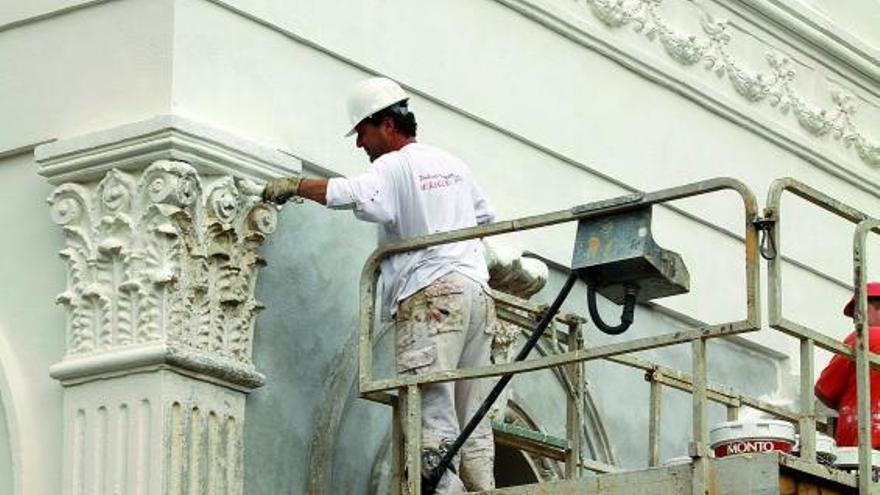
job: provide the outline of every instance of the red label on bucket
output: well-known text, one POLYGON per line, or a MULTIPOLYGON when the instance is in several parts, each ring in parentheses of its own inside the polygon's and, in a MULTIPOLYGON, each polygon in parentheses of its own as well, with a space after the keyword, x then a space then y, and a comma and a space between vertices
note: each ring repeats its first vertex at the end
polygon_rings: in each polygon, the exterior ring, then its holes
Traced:
POLYGON ((792 443, 784 440, 772 440, 753 439, 749 440, 743 440, 733 441, 713 446, 716 457, 725 457, 730 455, 776 451, 785 453, 789 453, 792 447, 792 443))

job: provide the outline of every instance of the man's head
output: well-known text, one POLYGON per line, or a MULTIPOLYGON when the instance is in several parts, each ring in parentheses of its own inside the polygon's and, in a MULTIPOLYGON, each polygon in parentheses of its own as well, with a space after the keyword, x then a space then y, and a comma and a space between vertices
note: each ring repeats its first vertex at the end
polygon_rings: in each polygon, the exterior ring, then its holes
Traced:
MULTIPOLYGON (((880 326, 880 282, 869 282, 867 286, 868 306, 867 304, 866 320, 869 326, 880 326)), ((854 315, 855 302, 854 298, 848 302, 843 311, 844 315, 851 317, 854 315)))
POLYGON ((408 110, 406 102, 401 102, 379 111, 364 119, 354 127, 357 135, 356 146, 364 149, 372 162, 386 153, 398 150, 415 139, 417 126, 414 114, 408 110))
POLYGON ((386 78, 379 77, 361 81, 351 90, 347 103, 347 108, 352 129, 347 135, 357 134, 356 146, 364 149, 372 162, 387 152, 398 150, 415 139, 417 126, 414 114, 408 108, 408 96, 396 82, 386 78))

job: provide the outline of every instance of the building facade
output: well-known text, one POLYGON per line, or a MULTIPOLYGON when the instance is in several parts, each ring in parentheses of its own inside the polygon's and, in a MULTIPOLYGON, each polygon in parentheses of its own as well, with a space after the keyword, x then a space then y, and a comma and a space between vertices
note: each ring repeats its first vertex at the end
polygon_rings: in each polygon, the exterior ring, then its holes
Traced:
MULTIPOLYGON (((421 140, 448 149, 468 162, 497 209, 499 220, 536 214, 639 191, 651 191, 720 176, 738 178, 762 200, 774 178, 791 176, 877 218, 880 214, 880 6, 869 0, 841 3, 821 0, 451 0, 427 3, 398 0, 296 1, 218 0, 1 0, 0 10, 0 275, 0 492, 18 495, 125 493, 385 493, 389 473, 390 411, 357 398, 357 314, 360 268, 377 243, 375 227, 314 204, 291 204, 279 211, 258 202, 259 182, 292 172, 321 177, 357 174, 368 162, 346 133, 345 93, 355 81, 378 74, 397 79, 411 95, 421 140)), ((691 273, 691 293, 640 306, 628 338, 742 318, 745 304, 742 206, 737 196, 725 193, 655 207, 653 233, 661 245, 681 254, 691 273)), ((840 339, 852 327, 840 311, 852 291, 852 225, 791 197, 781 226, 785 315, 840 339)), ((646 465, 648 390, 642 373, 597 360, 586 365, 584 457, 633 469, 646 465)), ((780 402, 797 399, 798 341, 767 328, 745 336, 714 340, 709 347, 710 381, 780 402)), ((499 420, 560 437, 565 428, 565 381, 549 370, 516 377, 499 420)), ((571 258, 575 230, 569 225, 498 238, 498 243, 550 266, 548 285, 531 300, 549 303, 571 258)), ((503 446, 499 449, 499 483, 518 483, 559 477, 559 466, 503 446)), ((662 458, 686 455, 690 431, 688 396, 671 394, 662 406, 673 420, 663 424, 662 458)), ((689 348, 669 346, 641 356, 688 372, 689 348)), ((386 331, 376 344, 377 373, 389 373, 392 356, 386 331)), ((585 315, 585 291, 579 286, 564 309, 585 315)), ((586 345, 614 341, 586 326, 586 345)), ((872 241, 870 276, 880 278, 877 242, 872 241)), ((720 407, 709 412, 713 422, 725 418, 720 407)), ((829 357, 817 351, 817 368, 829 357)))

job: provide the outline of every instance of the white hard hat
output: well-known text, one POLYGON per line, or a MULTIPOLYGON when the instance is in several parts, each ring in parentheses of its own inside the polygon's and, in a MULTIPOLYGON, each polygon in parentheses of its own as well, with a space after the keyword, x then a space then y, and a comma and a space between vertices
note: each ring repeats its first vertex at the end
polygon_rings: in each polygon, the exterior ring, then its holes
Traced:
POLYGON ((351 129, 345 136, 354 135, 356 126, 364 119, 385 108, 409 98, 400 85, 390 79, 383 77, 377 77, 364 80, 355 85, 350 92, 346 103, 351 129))

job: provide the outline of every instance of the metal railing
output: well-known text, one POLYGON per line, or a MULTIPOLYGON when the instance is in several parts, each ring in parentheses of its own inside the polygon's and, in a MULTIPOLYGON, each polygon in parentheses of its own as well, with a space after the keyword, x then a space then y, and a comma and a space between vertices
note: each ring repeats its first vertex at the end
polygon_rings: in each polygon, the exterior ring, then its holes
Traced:
MULTIPOLYGON (((603 358, 604 361, 610 362, 645 372, 645 380, 650 384, 648 434, 649 442, 647 466, 656 467, 660 465, 660 446, 662 418, 661 413, 662 394, 665 387, 688 393, 693 392, 693 379, 689 374, 633 355, 621 354, 603 358)), ((795 423, 802 419, 799 411, 767 402, 729 387, 707 383, 707 401, 726 407, 728 420, 738 419, 741 408, 746 407, 795 423)), ((497 314, 501 320, 517 325, 525 332, 531 331, 534 325, 534 319, 543 313, 545 307, 496 292, 495 298, 498 305, 497 314), (526 312, 531 318, 510 312, 507 307, 526 312)), ((543 340, 552 342, 548 349, 558 348, 560 343, 570 349, 573 342, 582 347, 584 341, 582 334, 584 318, 574 313, 558 316, 557 322, 568 327, 568 330, 555 330, 556 342, 553 335, 545 335, 543 340)), ((558 460, 568 460, 553 449, 545 451, 532 447, 530 452, 540 454, 558 460)), ((568 462, 580 462, 581 466, 596 472, 609 472, 606 466, 600 465, 585 466, 583 461, 574 460, 568 462)), ((578 365, 579 375, 570 375, 569 380, 582 386, 584 377, 578 365)), ((570 424, 566 435, 573 440, 570 424)), ((580 446, 572 442, 570 448, 573 450, 580 446)))
MULTIPOLYGON (((409 239, 377 250, 368 258, 362 273, 360 287, 359 344, 359 382, 361 397, 393 406, 392 440, 394 449, 394 486, 405 494, 419 494, 421 490, 421 409, 420 387, 428 384, 520 373, 561 366, 572 366, 590 360, 617 357, 635 352, 690 342, 692 349, 693 432, 689 452, 694 461, 694 492, 703 493, 708 482, 708 462, 705 449, 708 443, 707 406, 709 395, 706 374, 706 340, 714 338, 759 330, 761 326, 760 315, 760 276, 758 232, 754 222, 759 220, 757 202, 753 193, 739 180, 728 178, 718 178, 648 193, 638 193, 586 204, 565 210, 472 228, 409 239), (745 239, 744 248, 745 271, 746 319, 688 329, 587 348, 576 347, 563 353, 518 362, 472 368, 449 370, 385 379, 374 379, 373 374, 373 332, 376 314, 376 287, 381 261, 394 254, 452 242, 493 236, 555 225, 711 193, 728 190, 738 193, 743 202, 745 239)), ((580 462, 573 459, 567 462, 567 471, 575 476, 580 462)), ((569 410, 569 423, 580 420, 577 411, 569 410)), ((574 428, 569 425, 569 442, 574 442, 571 432, 574 428)))
POLYGON ((816 424, 814 392, 814 352, 816 346, 838 355, 855 358, 857 375, 859 450, 859 495, 870 494, 872 481, 871 468, 871 421, 869 383, 869 367, 880 369, 880 356, 869 351, 868 342, 868 326, 864 317, 866 310, 866 236, 870 232, 880 233, 880 221, 853 207, 831 197, 792 178, 781 178, 773 182, 768 193, 764 215, 766 220, 776 221, 770 233, 775 253, 768 257, 768 319, 771 327, 800 340, 800 414, 798 418, 802 458, 812 461, 816 459, 816 424), (839 341, 805 325, 790 320, 782 314, 782 272, 780 222, 783 218, 780 208, 782 194, 787 191, 839 217, 856 224, 853 245, 853 263, 856 304, 854 322, 857 337, 855 351, 839 341))

